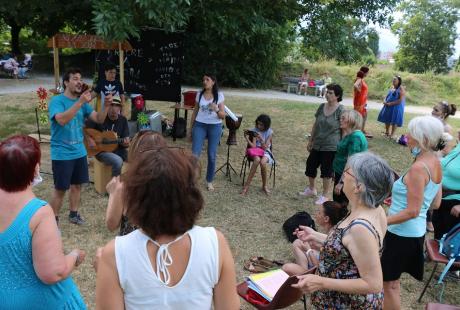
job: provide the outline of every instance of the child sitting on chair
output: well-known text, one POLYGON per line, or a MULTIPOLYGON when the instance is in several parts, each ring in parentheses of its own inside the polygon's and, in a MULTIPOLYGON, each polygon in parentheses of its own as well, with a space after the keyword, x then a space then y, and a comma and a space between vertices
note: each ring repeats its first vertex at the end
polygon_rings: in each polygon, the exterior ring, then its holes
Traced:
MULTIPOLYGON (((316 233, 312 228, 305 226, 300 226, 294 233, 299 237, 292 243, 293 253, 295 257, 296 263, 287 263, 281 268, 290 275, 295 275, 303 273, 319 264, 319 250, 323 244, 314 237, 318 235, 316 233)), ((315 216, 316 223, 327 233, 348 214, 348 209, 335 201, 327 201, 323 203, 321 208, 317 209, 315 216)))
POLYGON ((254 163, 251 166, 247 181, 241 193, 243 195, 247 194, 250 184, 256 172, 257 168, 260 163, 262 180, 262 190, 268 195, 270 192, 267 186, 267 164, 272 165, 274 161, 271 150, 273 131, 270 127, 271 123, 271 120, 269 116, 265 114, 260 114, 255 121, 255 128, 244 132, 244 136, 248 144, 246 152, 248 159, 254 163))

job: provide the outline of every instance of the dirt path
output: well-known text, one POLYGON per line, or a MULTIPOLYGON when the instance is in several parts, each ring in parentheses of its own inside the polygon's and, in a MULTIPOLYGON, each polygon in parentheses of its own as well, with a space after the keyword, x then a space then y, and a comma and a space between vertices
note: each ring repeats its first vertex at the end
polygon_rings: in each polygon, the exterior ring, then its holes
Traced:
MULTIPOLYGON (((254 90, 230 88, 223 88, 225 95, 229 96, 246 97, 262 99, 270 99, 285 100, 303 102, 307 104, 315 103, 316 104, 324 102, 324 99, 313 96, 306 96, 271 90, 254 90)), ((30 92, 35 91, 40 86, 47 88, 54 88, 54 80, 53 76, 45 75, 33 75, 31 78, 23 80, 5 79, 0 79, 0 95, 7 94, 30 92)), ((405 105, 405 112, 416 114, 430 114, 432 109, 429 107, 415 106, 405 105)), ((382 106, 382 103, 373 101, 369 101, 368 104, 369 109, 376 110, 380 110, 382 106)), ((343 103, 346 106, 352 106, 352 98, 344 98, 343 103)), ((194 90, 194 87, 184 86, 182 90, 194 90)), ((90 84, 92 80, 85 79, 86 83, 90 84)), ((460 118, 460 113, 454 116, 454 118, 460 118)))

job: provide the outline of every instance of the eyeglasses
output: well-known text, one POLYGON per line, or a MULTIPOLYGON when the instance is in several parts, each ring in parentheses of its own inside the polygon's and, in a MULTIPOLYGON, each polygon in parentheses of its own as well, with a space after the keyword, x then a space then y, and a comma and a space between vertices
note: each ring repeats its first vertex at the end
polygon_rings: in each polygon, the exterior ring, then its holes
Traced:
POLYGON ((348 174, 350 176, 356 180, 357 182, 357 180, 356 176, 355 176, 348 171, 352 168, 346 168, 348 169, 344 170, 344 173, 348 174))

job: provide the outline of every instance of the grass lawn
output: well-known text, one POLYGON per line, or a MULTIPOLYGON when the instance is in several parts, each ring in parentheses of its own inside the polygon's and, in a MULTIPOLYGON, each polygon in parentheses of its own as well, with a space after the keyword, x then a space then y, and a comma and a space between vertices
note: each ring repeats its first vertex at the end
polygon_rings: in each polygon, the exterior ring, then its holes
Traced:
MULTIPOLYGON (((253 127, 255 118, 261 113, 268 113, 272 118, 274 154, 278 164, 276 171, 276 186, 269 198, 260 191, 261 186, 260 173, 254 180, 246 197, 241 197, 239 193, 242 187, 240 178, 232 174, 232 183, 221 173, 217 174, 215 180, 216 191, 212 192, 205 191, 205 182, 206 156, 202 156, 202 177, 200 181, 206 203, 198 224, 206 226, 213 226, 221 230, 229 241, 234 256, 238 283, 248 274, 243 269, 243 261, 255 255, 279 259, 292 259, 290 245, 283 235, 282 224, 289 217, 298 211, 305 210, 313 214, 316 208, 312 199, 301 198, 296 194, 305 187, 307 181, 304 173, 307 154, 305 134, 310 131, 317 106, 303 103, 274 100, 258 100, 227 96, 226 102, 233 112, 243 114, 243 122, 238 133, 239 145, 231 147, 230 160, 235 169, 239 171, 245 148, 241 130, 253 127)), ((91 264, 96 248, 103 245, 115 236, 106 229, 104 221, 107 198, 96 193, 93 186, 89 185, 83 189, 81 212, 87 222, 86 226, 79 227, 69 224, 65 219, 68 213, 68 201, 64 204, 61 214, 61 231, 66 251, 78 246, 87 251, 87 260, 72 274, 90 309, 94 308, 95 294, 95 274, 91 264)), ((14 95, 0 95, 0 139, 14 133, 31 133, 35 131, 35 115, 33 109, 36 102, 35 93, 14 95)), ((368 142, 370 150, 381 155, 399 173, 409 166, 412 160, 408 149, 379 136, 384 126, 376 122, 378 111, 371 111, 368 118, 368 130, 376 136, 368 142)), ((416 302, 423 285, 405 274, 402 279, 402 309, 421 309, 425 306, 416 302)), ((460 287, 458 283, 448 282, 444 294, 444 303, 460 304, 460 287)), ((34 189, 38 197, 46 200, 50 199, 53 186, 51 174, 43 174, 44 182, 34 189)), ((148 102, 149 108, 159 110, 172 119, 174 110, 169 109, 170 103, 148 102)), ((51 172, 48 144, 42 144, 42 172, 51 172)), ((221 166, 226 160, 227 149, 225 142, 229 131, 225 130, 216 165, 221 166)), ((433 281, 422 302, 434 301, 440 288, 435 286, 433 281)), ((190 148, 190 144, 184 139, 178 139, 176 144, 190 148)), ((460 128, 460 122, 452 119, 451 124, 455 129, 460 128)), ((426 263, 426 278, 434 265, 426 263)), ((290 309, 300 309, 302 304, 298 303, 290 309)), ((405 125, 413 115, 406 115, 405 125)), ((252 309, 243 302, 243 309, 252 309)), ((398 133, 406 132, 404 127, 398 133)))

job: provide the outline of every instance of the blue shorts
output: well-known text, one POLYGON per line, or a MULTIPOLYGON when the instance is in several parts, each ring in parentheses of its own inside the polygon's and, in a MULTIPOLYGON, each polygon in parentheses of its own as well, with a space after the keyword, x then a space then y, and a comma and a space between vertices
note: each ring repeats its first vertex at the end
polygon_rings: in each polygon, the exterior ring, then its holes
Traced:
POLYGON ((86 156, 80 158, 71 160, 52 160, 52 167, 54 184, 56 190, 60 190, 65 191, 69 189, 71 184, 76 185, 87 183, 89 182, 88 165, 86 156))

